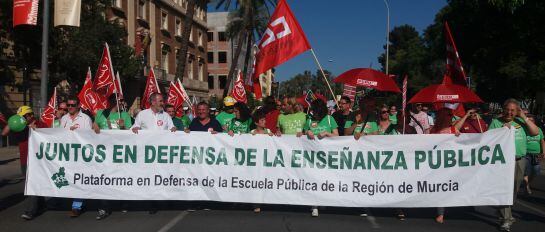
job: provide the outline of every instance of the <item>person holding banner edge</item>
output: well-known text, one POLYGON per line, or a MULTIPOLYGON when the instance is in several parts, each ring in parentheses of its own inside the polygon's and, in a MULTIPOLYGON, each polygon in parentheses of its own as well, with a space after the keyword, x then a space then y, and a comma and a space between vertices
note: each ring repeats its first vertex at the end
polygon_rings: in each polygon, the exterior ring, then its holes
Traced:
MULTIPOLYGON (((513 203, 516 201, 518 191, 523 180, 525 166, 526 162, 524 158, 527 152, 527 136, 535 136, 539 134, 539 129, 526 115, 521 109, 520 104, 516 99, 507 99, 503 105, 503 112, 501 118, 493 119, 490 125, 489 129, 494 129, 504 127, 513 128, 515 131, 515 145, 516 151, 513 155, 516 161, 515 168, 513 203)), ((511 231, 511 226, 515 221, 515 220, 512 214, 512 205, 508 205, 499 208, 500 218, 500 230, 505 231, 511 231)))

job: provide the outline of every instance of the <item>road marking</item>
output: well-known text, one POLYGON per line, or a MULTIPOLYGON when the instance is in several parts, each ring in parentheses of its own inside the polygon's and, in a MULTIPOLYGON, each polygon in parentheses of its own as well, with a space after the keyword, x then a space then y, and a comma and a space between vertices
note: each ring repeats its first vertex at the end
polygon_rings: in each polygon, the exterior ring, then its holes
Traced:
POLYGON ((160 232, 166 232, 170 230, 173 227, 186 216, 188 215, 188 213, 187 211, 183 211, 175 217, 161 228, 157 231, 160 232))
POLYGON ((373 216, 369 215, 366 217, 369 222, 371 223, 372 227, 372 228, 377 229, 381 228, 380 227, 380 225, 376 222, 376 218, 373 216))
POLYGON ((517 204, 519 204, 525 207, 535 211, 536 212, 540 213, 542 217, 545 217, 545 211, 543 211, 528 204, 523 202, 524 201, 518 200, 517 199, 517 204))

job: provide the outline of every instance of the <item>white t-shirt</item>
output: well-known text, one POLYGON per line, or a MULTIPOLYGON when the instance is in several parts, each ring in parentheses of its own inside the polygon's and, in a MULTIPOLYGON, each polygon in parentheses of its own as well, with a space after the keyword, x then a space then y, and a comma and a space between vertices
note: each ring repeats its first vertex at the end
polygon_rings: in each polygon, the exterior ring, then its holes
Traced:
POLYGON ((150 109, 146 109, 138 113, 135 119, 135 122, 132 128, 138 127, 143 130, 169 130, 174 127, 171 117, 166 112, 162 111, 155 113, 150 109))
POLYGON ((92 121, 90 117, 86 114, 79 111, 75 117, 73 118, 69 115, 71 114, 66 114, 61 118, 60 123, 60 127, 63 128, 69 129, 74 126, 78 129, 92 129, 92 121))
POLYGON ((428 116, 425 112, 422 111, 416 114, 412 112, 411 113, 412 116, 409 125, 415 128, 417 132, 417 134, 424 134, 425 131, 430 128, 430 126, 428 116), (415 120, 414 121, 415 118, 418 122, 418 124, 415 120))

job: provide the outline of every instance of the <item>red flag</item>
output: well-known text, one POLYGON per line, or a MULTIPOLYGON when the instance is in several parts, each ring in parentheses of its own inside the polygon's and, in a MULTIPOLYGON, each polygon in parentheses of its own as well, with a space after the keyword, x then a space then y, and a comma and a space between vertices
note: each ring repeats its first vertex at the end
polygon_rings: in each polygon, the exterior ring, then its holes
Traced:
POLYGON ((91 111, 93 113, 100 109, 104 109, 106 108, 106 104, 104 104, 104 100, 93 90, 93 86, 91 78, 91 73, 90 68, 89 68, 84 84, 79 94, 78 93, 78 97, 81 103, 81 108, 87 110, 91 111))
POLYGON ((102 95, 103 99, 107 99, 111 94, 113 94, 116 88, 114 72, 113 71, 110 53, 109 51, 109 47, 107 43, 105 43, 102 56, 94 81, 94 90, 98 93, 102 95))
POLYGON ((178 87, 177 83, 173 81, 170 84, 168 95, 167 103, 174 106, 174 107, 176 111, 176 115, 177 117, 181 117, 183 113, 183 107, 184 99, 180 89, 178 87))
POLYGON ((272 15, 267 28, 258 45, 259 50, 256 55, 256 63, 253 75, 253 79, 257 79, 259 75, 272 68, 285 62, 286 61, 303 52, 310 49, 311 47, 303 31, 285 0, 280 0, 273 14, 272 15))
POLYGON ((47 125, 48 127, 52 127, 55 118, 56 104, 56 88, 55 88, 53 93, 48 104, 42 113, 41 117, 41 121, 47 125))
POLYGON ((191 99, 189 97, 187 93, 187 92, 183 86, 181 81, 178 78, 178 86, 177 86, 181 93, 184 101, 190 105, 192 105, 191 99))
POLYGON ((446 50, 446 74, 452 78, 453 83, 466 86, 467 85, 466 78, 467 80, 460 58, 453 38, 449 27, 448 22, 445 21, 445 28, 446 50))
POLYGON ((234 87, 231 94, 234 99, 239 102, 247 103, 247 99, 243 81, 242 74, 240 70, 238 72, 237 79, 234 85, 234 87))
POLYGON ((154 93, 161 93, 155 76, 153 68, 151 68, 149 72, 147 80, 144 94, 142 100, 144 109, 146 109, 150 107, 151 103, 149 100, 150 96, 154 93))
POLYGON ((39 7, 39 0, 13 0, 13 27, 24 24, 29 25, 37 25, 37 19, 39 7))

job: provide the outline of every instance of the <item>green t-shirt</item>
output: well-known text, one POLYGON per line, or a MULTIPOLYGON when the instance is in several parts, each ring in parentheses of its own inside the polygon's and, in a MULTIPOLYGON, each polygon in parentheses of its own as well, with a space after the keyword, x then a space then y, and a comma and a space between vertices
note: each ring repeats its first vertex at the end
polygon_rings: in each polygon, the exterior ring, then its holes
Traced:
POLYGON ((242 121, 238 119, 234 118, 226 124, 227 126, 227 130, 223 132, 233 131, 235 133, 243 134, 248 133, 250 132, 250 128, 252 124, 252 120, 250 119, 245 120, 247 121, 242 121))
POLYGON ((392 124, 396 125, 397 123, 397 115, 393 114, 395 115, 391 115, 390 113, 389 118, 389 119, 391 123, 392 124))
POLYGON ((380 128, 377 123, 378 129, 378 134, 381 135, 395 135, 399 134, 397 130, 395 129, 397 125, 390 123, 389 127, 387 127, 383 132, 380 128))
MULTIPOLYGON (((364 130, 363 127, 363 123, 357 125, 355 129, 354 130, 353 134, 360 133, 362 132, 362 128, 363 130, 363 133, 367 134, 371 134, 379 131, 379 127, 377 123, 374 121, 368 121, 365 126, 365 128, 364 130)), ((355 122, 351 121, 347 121, 345 124, 345 128, 350 128, 353 124, 355 122)))
POLYGON ((222 111, 217 115, 215 119, 220 123, 222 127, 232 120, 234 117, 235 119, 235 115, 231 113, 231 114, 224 111, 222 111))
POLYGON ((176 127, 178 131, 183 131, 187 127, 180 118, 174 117, 173 116, 172 121, 173 123, 175 127, 176 127))
POLYGON ((299 132, 303 132, 303 128, 305 127, 305 122, 307 118, 306 114, 302 112, 298 112, 298 113, 289 114, 285 115, 283 114, 278 117, 278 126, 283 134, 292 135, 296 134, 299 132))
POLYGON ((61 128, 61 125, 60 120, 55 119, 53 122, 53 128, 61 128))
POLYGON ((325 131, 326 132, 332 133, 335 128, 336 130, 338 126, 336 122, 332 116, 328 115, 327 115, 319 122, 318 122, 309 118, 305 124, 304 130, 306 131, 310 130, 311 131, 316 135, 320 133, 325 131))
POLYGON ((541 146, 541 140, 544 139, 544 136, 542 131, 540 127, 539 129, 539 134, 535 136, 527 136, 527 153, 530 154, 540 154, 542 153, 541 146))
POLYGON ((129 129, 132 125, 131 119, 128 113, 126 112, 121 112, 120 114, 117 112, 110 112, 110 113, 107 119, 103 113, 103 110, 98 110, 95 117, 95 122, 98 125, 100 129, 104 129, 119 130, 120 126, 116 123, 120 117, 119 116, 124 120, 125 128, 125 129, 129 129), (109 125, 108 123, 109 120, 109 125), (111 129, 110 127, 111 124, 111 129))
MULTIPOLYGON (((515 120, 511 122, 511 126, 516 129, 515 130, 515 139, 516 157, 518 158, 526 156, 527 150, 527 129, 525 124, 520 122, 523 121, 517 118, 515 120)), ((503 127, 504 123, 498 119, 493 119, 490 124, 489 130, 490 129, 494 129, 503 127)))
POLYGON ((189 126, 191 123, 191 119, 188 117, 190 116, 184 115, 179 119, 181 119, 184 125, 184 127, 189 127, 189 126))

